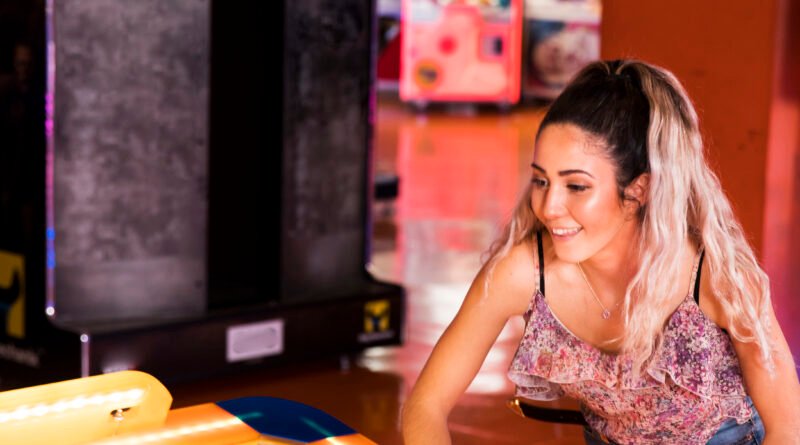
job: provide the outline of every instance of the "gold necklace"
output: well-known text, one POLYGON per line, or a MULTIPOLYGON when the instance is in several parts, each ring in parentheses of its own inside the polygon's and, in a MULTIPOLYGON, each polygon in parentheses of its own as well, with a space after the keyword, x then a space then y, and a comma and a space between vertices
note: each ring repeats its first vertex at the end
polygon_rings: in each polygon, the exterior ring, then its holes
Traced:
MULTIPOLYGON (((583 269, 580 262, 577 263, 582 276, 590 291, 593 297, 603 310, 602 315, 601 313, 603 319, 609 319, 611 315, 611 310, 605 307, 595 292, 592 286, 587 278, 583 269)), ((622 301, 619 301, 614 305, 613 310, 617 310, 616 309, 622 301)))

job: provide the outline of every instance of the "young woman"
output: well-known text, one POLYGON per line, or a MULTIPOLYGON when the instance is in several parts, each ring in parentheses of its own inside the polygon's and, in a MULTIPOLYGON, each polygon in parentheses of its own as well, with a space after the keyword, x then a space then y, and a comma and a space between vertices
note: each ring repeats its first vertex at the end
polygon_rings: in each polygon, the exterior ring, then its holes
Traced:
POLYGON ((697 115, 681 84, 670 72, 637 60, 596 62, 582 70, 546 112, 536 139, 531 181, 489 259, 475 279, 458 314, 438 342, 403 409, 403 432, 407 444, 450 443, 446 420, 458 397, 465 391, 509 317, 523 314, 527 325, 508 374, 520 396, 547 401, 566 395, 579 399, 587 424, 585 436, 587 444, 800 444, 800 387, 794 362, 771 306, 768 278, 760 268, 718 180, 705 162, 697 115))

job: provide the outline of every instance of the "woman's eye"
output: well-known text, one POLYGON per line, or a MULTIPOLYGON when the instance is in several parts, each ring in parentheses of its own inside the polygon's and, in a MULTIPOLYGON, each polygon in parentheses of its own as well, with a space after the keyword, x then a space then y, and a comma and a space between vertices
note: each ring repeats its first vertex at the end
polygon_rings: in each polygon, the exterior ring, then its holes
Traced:
POLYGON ((580 192, 587 190, 590 186, 575 184, 570 184, 566 187, 573 191, 580 192))
POLYGON ((547 181, 541 178, 533 178, 531 181, 534 187, 541 188, 543 188, 547 186, 547 181))

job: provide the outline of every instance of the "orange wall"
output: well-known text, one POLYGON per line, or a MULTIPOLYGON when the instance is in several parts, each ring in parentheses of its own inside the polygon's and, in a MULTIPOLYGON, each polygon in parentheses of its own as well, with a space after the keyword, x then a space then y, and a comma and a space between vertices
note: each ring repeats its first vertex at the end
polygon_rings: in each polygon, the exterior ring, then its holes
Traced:
POLYGON ((605 0, 603 4, 601 56, 605 58, 635 57, 669 68, 684 83, 698 110, 710 160, 717 171, 739 217, 771 280, 775 308, 784 331, 795 354, 800 354, 800 324, 795 322, 800 316, 800 287, 800 2, 792 0, 767 0, 760 2, 749 0, 707 1, 674 0, 669 2, 633 0, 605 0))
POLYGON ((635 57, 665 67, 674 73, 684 84, 699 113, 711 163, 716 169, 744 227, 755 248, 760 252, 762 239, 767 145, 773 69, 773 37, 775 0, 756 2, 749 0, 710 1, 680 0, 670 1, 611 0, 603 2, 601 57, 606 58, 635 57))

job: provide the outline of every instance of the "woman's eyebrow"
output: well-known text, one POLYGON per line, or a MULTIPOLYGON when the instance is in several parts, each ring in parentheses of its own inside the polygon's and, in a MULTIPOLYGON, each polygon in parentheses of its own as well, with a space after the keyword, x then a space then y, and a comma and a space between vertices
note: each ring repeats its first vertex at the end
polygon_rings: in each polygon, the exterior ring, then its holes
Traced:
MULTIPOLYGON (((586 171, 578 169, 569 169, 567 170, 558 171, 558 176, 565 176, 573 174, 583 174, 588 176, 592 178, 596 178, 586 171)), ((540 171, 546 175, 546 170, 541 167, 535 163, 531 163, 531 167, 540 171)))

